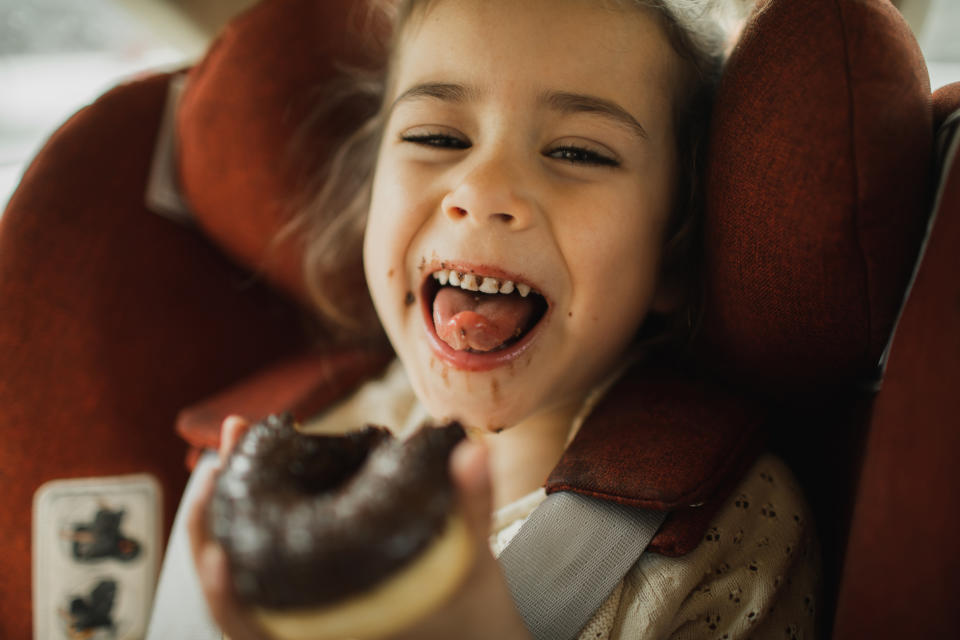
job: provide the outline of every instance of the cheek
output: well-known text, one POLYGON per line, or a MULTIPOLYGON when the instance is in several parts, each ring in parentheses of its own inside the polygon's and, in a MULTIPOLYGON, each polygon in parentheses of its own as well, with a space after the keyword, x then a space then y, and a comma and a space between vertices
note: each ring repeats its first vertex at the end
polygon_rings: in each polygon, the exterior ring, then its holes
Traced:
POLYGON ((424 179, 423 172, 400 163, 391 163, 388 159, 381 164, 374 181, 368 225, 375 226, 377 248, 386 255, 394 258, 407 250, 410 241, 424 223, 426 217, 432 209, 430 207, 429 185, 424 179))
POLYGON ((385 231, 381 213, 382 211, 377 202, 376 190, 371 200, 371 206, 367 218, 367 225, 364 233, 363 256, 363 265, 368 286, 375 303, 379 306, 379 295, 385 284, 386 254, 384 250, 389 236, 385 231))
POLYGON ((632 191, 630 197, 612 198, 607 207, 594 209, 601 212, 595 219, 582 225, 579 233, 568 235, 566 253, 574 291, 568 316, 572 330, 593 344, 610 343, 612 347, 628 343, 648 312, 657 285, 662 244, 663 222, 667 215, 665 204, 658 198, 643 198, 643 194, 632 191))
POLYGON ((389 167, 379 167, 374 180, 364 239, 363 257, 364 261, 364 270, 370 292, 379 315, 385 326, 389 325, 389 311, 393 302, 393 291, 398 289, 403 277, 399 261, 405 242, 400 238, 398 226, 401 217, 397 215, 397 207, 402 204, 396 189, 397 182, 389 167))
POLYGON ((390 153, 381 154, 372 187, 371 203, 364 240, 364 269, 371 295, 382 323, 390 335, 395 325, 410 307, 408 294, 418 285, 419 274, 412 248, 434 209, 431 205, 428 186, 424 180, 423 172, 402 162, 395 162, 390 153))
POLYGON ((406 176, 388 159, 379 160, 372 188, 367 234, 369 239, 365 250, 369 252, 367 259, 382 259, 394 254, 401 248, 401 238, 399 234, 407 222, 410 210, 408 180, 406 176))
POLYGON ((666 201, 658 195, 632 188, 624 194, 618 193, 606 198, 597 197, 577 209, 588 213, 580 214, 566 229, 564 241, 575 285, 597 283, 612 285, 638 279, 645 280, 652 276, 662 250, 664 225, 668 215, 666 201), (582 279, 586 282, 575 282, 582 279))

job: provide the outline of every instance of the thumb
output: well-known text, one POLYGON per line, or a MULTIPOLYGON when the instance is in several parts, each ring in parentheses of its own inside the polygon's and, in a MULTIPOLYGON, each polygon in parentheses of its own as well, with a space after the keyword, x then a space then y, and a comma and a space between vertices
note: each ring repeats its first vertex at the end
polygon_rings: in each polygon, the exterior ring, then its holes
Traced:
POLYGON ((488 460, 489 456, 487 446, 473 441, 463 441, 453 452, 450 465, 452 478, 457 491, 459 504, 471 533, 485 543, 490 532, 492 504, 492 491, 488 460))

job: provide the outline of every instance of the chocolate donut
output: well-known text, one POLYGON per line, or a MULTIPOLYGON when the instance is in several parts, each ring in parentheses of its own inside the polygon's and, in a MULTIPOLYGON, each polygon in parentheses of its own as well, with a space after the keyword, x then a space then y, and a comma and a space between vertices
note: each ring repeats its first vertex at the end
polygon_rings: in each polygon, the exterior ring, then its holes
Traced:
POLYGON ((272 416, 252 426, 236 445, 218 477, 208 512, 212 533, 226 551, 234 590, 241 602, 252 607, 265 627, 280 638, 341 637, 373 638, 409 624, 442 597, 463 577, 469 557, 465 527, 454 509, 455 493, 448 471, 449 454, 465 433, 456 421, 442 427, 424 427, 402 442, 383 429, 369 426, 360 431, 337 436, 304 434, 297 430, 290 415, 272 416), (422 571, 433 585, 416 584, 422 571), (432 589, 437 592, 432 599, 423 596, 432 589))

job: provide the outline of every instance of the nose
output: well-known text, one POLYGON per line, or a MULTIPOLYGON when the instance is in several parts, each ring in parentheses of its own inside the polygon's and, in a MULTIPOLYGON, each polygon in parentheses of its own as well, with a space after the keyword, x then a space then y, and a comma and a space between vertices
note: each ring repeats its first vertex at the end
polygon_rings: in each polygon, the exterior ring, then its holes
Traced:
POLYGON ((535 199, 531 192, 531 182, 515 164, 498 155, 486 159, 469 168, 444 198, 441 205, 444 215, 454 221, 471 222, 476 225, 502 224, 511 230, 517 231, 530 227, 536 216, 535 199))

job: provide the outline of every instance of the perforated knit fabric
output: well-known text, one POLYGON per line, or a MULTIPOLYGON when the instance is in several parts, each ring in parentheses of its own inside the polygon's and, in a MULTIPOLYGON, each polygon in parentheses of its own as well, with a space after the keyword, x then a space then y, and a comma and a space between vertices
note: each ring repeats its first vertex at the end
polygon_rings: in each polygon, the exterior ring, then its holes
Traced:
MULTIPOLYGON (((578 640, 635 640, 639 638, 669 638, 673 640, 731 640, 753 638, 815 639, 819 567, 819 552, 812 530, 810 515, 791 473, 778 458, 766 454, 760 458, 717 514, 699 546, 688 555, 674 559, 646 552, 582 630, 578 640)), ((491 537, 491 546, 496 554, 506 545, 545 494, 540 490, 499 511, 494 521, 499 526, 491 537)))
POLYGON ((595 613, 591 619, 582 630, 578 639, 606 640, 610 638, 610 634, 616 621, 617 613, 619 606, 624 583, 621 581, 610 595, 595 613))

